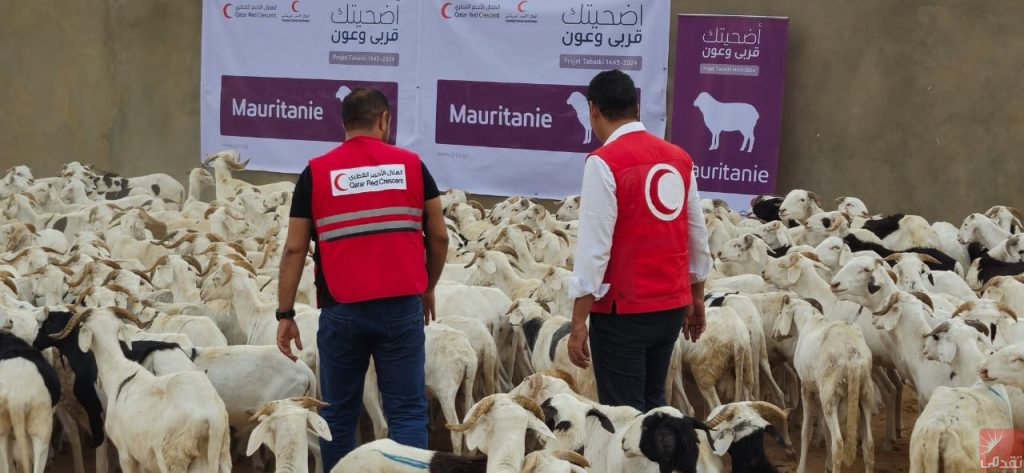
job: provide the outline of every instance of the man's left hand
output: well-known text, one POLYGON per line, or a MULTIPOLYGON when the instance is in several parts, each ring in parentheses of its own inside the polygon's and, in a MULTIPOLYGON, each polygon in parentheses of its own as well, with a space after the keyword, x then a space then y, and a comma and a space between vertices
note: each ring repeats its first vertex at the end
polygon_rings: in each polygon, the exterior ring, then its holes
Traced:
POLYGON ((429 325, 431 321, 436 320, 435 307, 435 299, 434 290, 430 289, 423 293, 422 298, 422 302, 424 314, 424 324, 429 325))

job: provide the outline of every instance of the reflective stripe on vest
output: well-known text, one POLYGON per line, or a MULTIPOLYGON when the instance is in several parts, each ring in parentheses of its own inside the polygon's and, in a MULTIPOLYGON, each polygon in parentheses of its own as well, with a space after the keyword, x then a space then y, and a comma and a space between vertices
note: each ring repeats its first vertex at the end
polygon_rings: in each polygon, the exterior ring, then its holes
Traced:
POLYGON ((345 238, 388 232, 404 231, 417 232, 422 230, 422 224, 421 220, 422 210, 410 207, 387 207, 383 208, 337 214, 324 217, 316 220, 317 227, 321 228, 328 225, 374 217, 396 217, 403 218, 411 216, 418 218, 414 220, 391 220, 343 227, 323 232, 319 235, 322 241, 333 241, 345 238))

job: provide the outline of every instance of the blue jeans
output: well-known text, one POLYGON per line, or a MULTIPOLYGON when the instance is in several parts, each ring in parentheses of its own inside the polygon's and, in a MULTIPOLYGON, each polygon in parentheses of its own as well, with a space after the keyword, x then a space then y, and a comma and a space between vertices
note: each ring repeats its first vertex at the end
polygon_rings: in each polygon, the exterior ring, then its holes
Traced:
POLYGON ((374 360, 380 393, 391 439, 407 446, 427 448, 427 403, 425 393, 425 356, 422 300, 420 296, 408 296, 332 306, 322 310, 317 337, 322 398, 330 405, 322 409, 320 414, 328 423, 334 441, 320 441, 324 472, 329 471, 338 461, 355 448, 355 432, 362 409, 362 397, 365 376, 371 355, 374 360))

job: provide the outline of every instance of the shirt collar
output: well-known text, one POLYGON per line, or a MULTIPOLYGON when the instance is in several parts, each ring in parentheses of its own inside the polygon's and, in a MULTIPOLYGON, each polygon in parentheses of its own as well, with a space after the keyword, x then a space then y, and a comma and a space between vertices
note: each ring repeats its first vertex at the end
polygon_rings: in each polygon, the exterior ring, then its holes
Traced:
POLYGON ((640 131, 646 131, 646 129, 642 122, 636 121, 622 125, 609 135, 608 139, 604 142, 604 146, 610 144, 617 139, 625 134, 640 131))

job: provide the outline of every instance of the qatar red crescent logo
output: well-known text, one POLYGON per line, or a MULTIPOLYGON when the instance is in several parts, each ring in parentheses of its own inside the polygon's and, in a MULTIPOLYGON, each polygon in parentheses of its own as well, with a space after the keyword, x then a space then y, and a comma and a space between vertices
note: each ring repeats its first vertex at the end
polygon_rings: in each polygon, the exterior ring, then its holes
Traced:
POLYGON ((674 166, 662 163, 653 166, 647 175, 644 190, 646 202, 653 215, 663 221, 671 221, 675 219, 681 214, 685 198, 685 189, 682 176, 674 166))
POLYGON ((450 2, 446 2, 441 6, 440 13, 443 18, 448 19, 452 18, 449 14, 448 16, 447 9, 453 4, 450 2))
POLYGON ((521 13, 526 11, 525 10, 525 6, 528 2, 528 0, 521 0, 517 5, 517 11, 521 13))
POLYGON ((343 180, 346 175, 345 173, 338 173, 335 177, 333 183, 336 189, 340 191, 347 191, 348 189, 342 185, 343 180))
POLYGON ((229 14, 229 10, 233 4, 234 3, 226 3, 223 8, 222 10, 223 16, 228 19, 234 18, 229 14))
POLYGON ((295 0, 291 2, 291 8, 292 12, 297 13, 300 11, 297 9, 297 5, 299 2, 299 0, 295 0))

